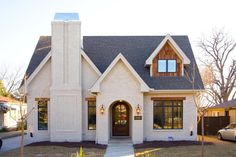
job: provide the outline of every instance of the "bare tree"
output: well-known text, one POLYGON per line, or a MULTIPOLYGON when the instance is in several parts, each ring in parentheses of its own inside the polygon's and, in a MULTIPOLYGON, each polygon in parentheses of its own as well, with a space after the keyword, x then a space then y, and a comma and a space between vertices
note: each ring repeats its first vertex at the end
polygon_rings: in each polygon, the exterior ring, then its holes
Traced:
MULTIPOLYGON (((21 132, 20 149, 20 157, 23 157, 24 155, 24 125, 27 120, 31 114, 35 111, 37 111, 37 106, 35 106, 36 104, 28 111, 27 112, 27 114, 23 114, 22 109, 22 105, 25 101, 27 98, 27 92, 28 84, 27 80, 28 76, 25 75, 24 77, 22 86, 17 90, 18 96, 21 101, 20 112, 20 124, 21 132)), ((39 98, 42 98, 42 94, 43 96, 46 90, 47 90, 50 85, 49 86, 50 82, 41 92, 40 91, 39 98)), ((27 109, 28 110, 28 106, 27 109)))
MULTIPOLYGON (((192 85, 192 92, 196 94, 193 94, 193 98, 197 111, 198 115, 198 119, 197 123, 201 122, 201 129, 202 127, 201 134, 201 157, 204 157, 204 141, 205 143, 204 136, 204 117, 206 113, 208 108, 212 106, 212 104, 209 100, 208 102, 209 96, 209 94, 204 89, 197 92, 195 90, 202 86, 199 84, 197 84, 196 79, 197 65, 194 63, 193 63, 187 67, 189 71, 185 70, 185 75, 187 79, 192 85)), ((203 80, 211 80, 211 78, 203 78, 203 80)))
POLYGON ((203 50, 204 54, 205 57, 202 57, 201 61, 204 65, 207 70, 208 68, 208 73, 206 73, 202 74, 204 79, 208 74, 212 75, 205 86, 206 89, 210 97, 211 101, 215 104, 217 104, 225 102, 236 97, 236 91, 234 91, 235 86, 236 82, 236 59, 233 53, 236 46, 236 44, 234 40, 230 39, 224 31, 220 30, 213 32, 212 36, 208 38, 204 38, 199 42, 198 46, 203 50))
POLYGON ((13 71, 12 71, 6 66, 2 66, 0 70, 0 80, 3 81, 6 89, 6 93, 9 95, 14 96, 15 92, 17 91, 19 87, 21 82, 22 82, 22 72, 21 68, 18 68, 13 71))

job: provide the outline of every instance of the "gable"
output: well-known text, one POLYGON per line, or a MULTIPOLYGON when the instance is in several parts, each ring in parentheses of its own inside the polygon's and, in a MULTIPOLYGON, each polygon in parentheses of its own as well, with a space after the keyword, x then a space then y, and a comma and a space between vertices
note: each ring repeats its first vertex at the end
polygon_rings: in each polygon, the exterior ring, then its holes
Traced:
POLYGON ((148 86, 142 79, 129 63, 121 53, 120 53, 111 63, 106 70, 95 83, 91 89, 89 90, 94 93, 100 92, 100 85, 101 83, 106 77, 119 61, 121 61, 125 64, 127 68, 133 75, 138 81, 140 84, 141 85, 140 90, 142 92, 147 92, 149 91, 149 87, 148 86))
POLYGON ((114 66, 111 70, 101 82, 100 89, 103 94, 106 93, 115 92, 119 92, 116 94, 120 95, 122 90, 129 90, 129 92, 140 92, 141 88, 140 82, 138 80, 130 71, 122 60, 119 60, 114 66))
POLYGON ((148 58, 145 62, 146 67, 147 66, 150 66, 152 64, 154 57, 158 55, 158 54, 165 44, 169 42, 171 47, 174 49, 175 49, 176 54, 182 59, 183 64, 190 64, 190 60, 185 53, 173 39, 169 34, 167 35, 166 35, 164 39, 162 41, 156 48, 153 52, 148 58))
POLYGON ((173 47, 169 41, 168 40, 156 56, 154 57, 150 71, 151 69, 152 71, 152 76, 182 76, 183 70, 183 65, 182 58, 178 55, 177 50, 173 47), (158 60, 176 60, 176 72, 158 72, 158 60))

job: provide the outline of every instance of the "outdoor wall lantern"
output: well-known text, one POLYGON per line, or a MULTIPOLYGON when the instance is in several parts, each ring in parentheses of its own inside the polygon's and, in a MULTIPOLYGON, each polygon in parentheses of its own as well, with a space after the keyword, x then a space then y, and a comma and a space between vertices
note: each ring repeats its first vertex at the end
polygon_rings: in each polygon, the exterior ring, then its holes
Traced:
POLYGON ((190 131, 190 136, 193 136, 193 131, 190 131))
POLYGON ((104 105, 102 104, 100 108, 100 113, 103 115, 105 111, 104 105))
POLYGON ((139 105, 139 103, 136 108, 136 112, 138 116, 141 112, 141 109, 139 105))

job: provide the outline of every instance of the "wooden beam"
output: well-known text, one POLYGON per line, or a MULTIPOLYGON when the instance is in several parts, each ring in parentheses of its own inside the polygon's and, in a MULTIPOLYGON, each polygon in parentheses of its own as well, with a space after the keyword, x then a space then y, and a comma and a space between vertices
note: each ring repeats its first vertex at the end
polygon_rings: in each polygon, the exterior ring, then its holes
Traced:
POLYGON ((45 98, 37 97, 39 98, 35 98, 35 101, 50 101, 50 98, 45 98))
POLYGON ((94 97, 88 97, 84 99, 87 101, 96 101, 96 98, 94 97))
POLYGON ((151 97, 151 100, 186 100, 186 98, 184 97, 151 97))

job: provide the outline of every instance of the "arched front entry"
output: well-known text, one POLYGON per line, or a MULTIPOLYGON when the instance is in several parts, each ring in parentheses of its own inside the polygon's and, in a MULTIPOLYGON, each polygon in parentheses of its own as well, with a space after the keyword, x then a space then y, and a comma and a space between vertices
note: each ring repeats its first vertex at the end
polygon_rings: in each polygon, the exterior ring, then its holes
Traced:
POLYGON ((112 117, 111 115, 112 121, 112 136, 130 136, 130 111, 129 107, 127 103, 123 101, 120 101, 113 104, 111 112, 112 112, 112 117))

